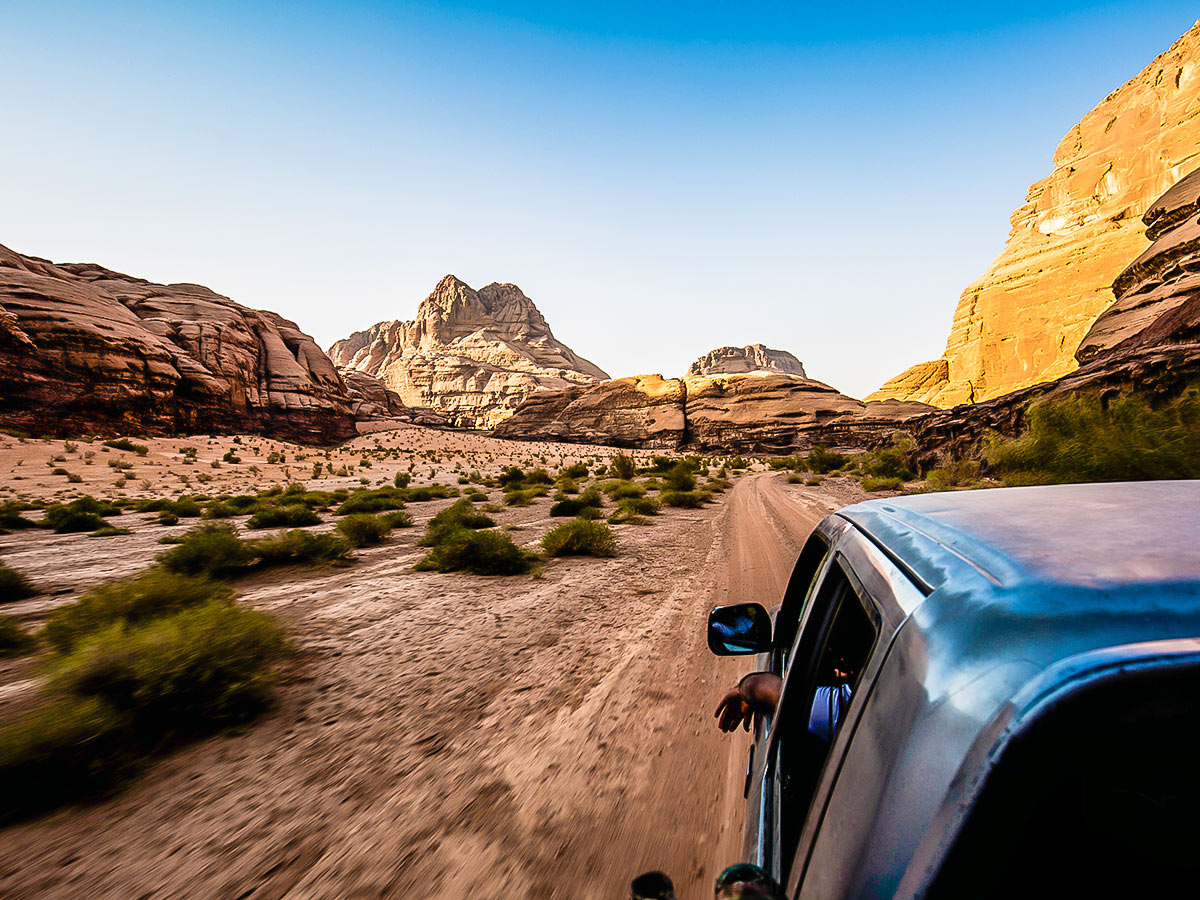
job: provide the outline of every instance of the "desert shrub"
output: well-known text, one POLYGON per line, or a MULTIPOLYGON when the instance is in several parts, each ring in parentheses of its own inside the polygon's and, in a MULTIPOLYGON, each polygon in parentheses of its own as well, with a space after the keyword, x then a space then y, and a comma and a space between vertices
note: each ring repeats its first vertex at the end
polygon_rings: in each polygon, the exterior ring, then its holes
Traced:
POLYGON ((817 475, 809 478, 804 482, 806 486, 820 486, 824 482, 824 477, 817 475))
POLYGON ((588 506, 580 510, 577 517, 586 520, 593 520, 605 517, 603 511, 599 508, 588 506))
POLYGON ((960 459, 951 459, 926 473, 925 480, 926 489, 932 491, 943 491, 953 489, 957 487, 973 485, 978 481, 980 474, 980 464, 978 460, 969 457, 960 459))
POLYGON ((435 484, 420 488, 407 488, 402 493, 402 498, 410 502, 427 502, 437 499, 445 499, 459 496, 460 490, 439 484, 435 484))
POLYGON ((1193 389, 1157 409, 1141 398, 1132 396, 1114 400, 1105 407, 1097 397, 1068 398, 1036 404, 1029 409, 1027 431, 1017 439, 992 438, 983 449, 989 468, 1003 476, 1006 483, 1053 483, 1194 478, 1200 476, 1200 391, 1193 389))
POLYGON ((878 491, 892 491, 902 489, 904 483, 901 478, 897 478, 866 476, 861 481, 863 489, 869 492, 878 491))
POLYGON ((37 644, 37 640, 22 628, 17 620, 13 616, 0 615, 0 657, 15 656, 31 651, 37 644))
POLYGON ((177 514, 168 510, 164 510, 158 513, 157 520, 158 524, 165 526, 173 526, 178 524, 179 518, 177 514))
POLYGON ((768 459, 767 464, 769 468, 774 471, 791 470, 797 470, 802 467, 800 458, 793 456, 787 456, 768 459))
POLYGON ((510 466, 503 469, 497 480, 498 484, 506 490, 510 488, 517 489, 525 484, 526 475, 524 471, 518 467, 514 466, 510 466))
POLYGON ((586 478, 588 474, 588 466, 583 463, 576 463, 562 469, 559 474, 561 478, 576 480, 586 478))
POLYGON ((317 565, 336 566, 348 565, 354 559, 349 543, 341 536, 328 533, 318 534, 301 530, 289 530, 268 538, 262 538, 247 542, 249 548, 258 559, 259 565, 269 566, 303 562, 317 565))
POLYGON ((818 474, 826 474, 843 467, 851 460, 847 455, 828 450, 824 445, 814 445, 805 459, 805 465, 811 471, 818 474))
POLYGON ((467 492, 466 497, 471 503, 485 503, 488 499, 488 493, 474 489, 467 492))
POLYGON ((25 575, 5 565, 0 562, 0 603, 5 603, 17 601, 35 595, 38 591, 25 575))
POLYGON ((681 508, 701 508, 708 497, 707 493, 695 491, 663 491, 660 496, 662 504, 670 507, 681 508))
POLYGON ((553 484, 553 480, 544 467, 531 470, 525 477, 524 482, 526 486, 549 485, 553 484))
POLYGON ((252 512, 257 508, 260 502, 258 497, 249 495, 236 495, 222 501, 235 510, 240 514, 244 514, 252 512))
POLYGON ((253 562, 254 554, 246 543, 238 537, 236 527, 229 523, 221 522, 210 522, 191 529, 182 536, 176 546, 159 556, 160 563, 168 570, 185 575, 204 575, 210 577, 228 577, 238 574, 253 562))
POLYGON ((579 500, 588 506, 598 509, 603 506, 603 500, 600 492, 597 487, 593 486, 581 493, 578 497, 579 500))
POLYGON ((470 501, 463 499, 436 514, 429 522, 425 534, 419 542, 419 546, 435 546, 444 540, 457 529, 479 529, 491 527, 495 524, 494 520, 484 513, 476 509, 470 501))
POLYGON ((100 699, 116 710, 129 716, 136 731, 159 740, 199 734, 247 719, 270 703, 273 681, 269 664, 283 654, 287 645, 281 631, 270 617, 221 600, 191 607, 129 628, 118 623, 82 641, 54 666, 50 684, 61 692, 100 699))
POLYGON ((382 542, 392 530, 392 526, 379 516, 372 514, 352 514, 341 519, 337 524, 336 529, 353 547, 361 547, 382 542))
POLYGON ((409 473, 401 472, 397 472, 394 477, 393 482, 395 487, 398 488, 403 489, 408 487, 411 481, 411 476, 409 473))
POLYGON ((21 515, 24 507, 17 503, 11 501, 0 504, 0 529, 7 530, 19 530, 38 527, 38 523, 21 515))
POLYGON ((792 484, 796 484, 807 483, 808 479, 804 476, 797 473, 788 474, 787 483, 792 484))
POLYGON ((0 731, 0 821, 8 821, 88 796, 114 783, 130 772, 138 755, 130 745, 128 737, 128 720, 97 699, 67 696, 19 718, 0 731))
POLYGON ((504 493, 504 501, 507 506, 518 507, 523 507, 531 505, 534 500, 539 497, 546 496, 548 492, 547 488, 543 486, 534 487, 532 488, 511 490, 504 493))
POLYGON ((690 466, 685 461, 680 461, 665 475, 664 480, 670 490, 676 492, 686 492, 694 490, 696 483, 690 466))
POLYGON ((559 492, 555 495, 556 499, 563 499, 569 495, 574 495, 579 493, 579 487, 576 481, 562 477, 558 482, 559 486, 559 492))
POLYGON ((557 502, 551 506, 549 513, 550 517, 574 517, 584 510, 593 508, 581 500, 572 498, 567 498, 557 502))
MULTIPOLYGON (((633 458, 626 454, 616 454, 610 458, 609 467, 611 474, 616 478, 623 481, 629 481, 633 479, 637 473, 637 468, 633 458)), ((584 471, 586 475, 586 466, 584 471)))
POLYGON ((391 528, 405 528, 412 527, 414 523, 413 517, 407 511, 392 511, 380 515, 381 520, 391 528))
POLYGON ((630 514, 643 515, 656 515, 660 512, 661 505, 659 501, 653 498, 643 497, 633 497, 623 499, 617 503, 618 509, 624 511, 630 514))
POLYGON ((229 449, 222 457, 222 461, 232 464, 239 464, 242 460, 240 456, 236 455, 232 449, 229 449))
POLYGON ((247 528, 258 529, 274 527, 302 527, 320 524, 321 518, 307 506, 289 503, 265 507, 253 514, 247 523, 247 528))
POLYGON ((232 504, 227 501, 212 501, 206 505, 202 513, 202 518, 212 520, 225 519, 233 517, 240 513, 232 504))
POLYGON ((647 492, 644 487, 631 481, 615 480, 605 483, 601 488, 605 494, 615 501, 627 498, 644 496, 647 492))
POLYGON ((676 460, 666 456, 657 455, 652 458, 652 465, 645 471, 655 474, 665 474, 670 471, 676 464, 676 460))
POLYGON ((910 455, 916 444, 910 436, 902 432, 897 432, 892 435, 891 444, 869 451, 859 460, 859 469, 865 474, 876 478, 910 480, 916 477, 916 470, 910 459, 910 455))
POLYGON ((94 513, 78 511, 63 514, 56 519, 53 529, 56 533, 72 533, 97 530, 105 526, 105 520, 94 513))
POLYGON ((547 533, 542 540, 543 549, 551 556, 584 555, 603 557, 614 557, 617 552, 615 537, 608 526, 599 522, 579 519, 559 526, 547 533))
POLYGON ((79 601, 59 609, 51 614, 43 631, 43 637, 57 652, 68 652, 82 640, 117 623, 140 623, 204 603, 232 601, 233 593, 228 587, 201 577, 192 577, 158 568, 152 568, 133 578, 122 579, 94 587, 83 595, 79 601))
POLYGON ((102 518, 121 514, 120 509, 108 501, 100 501, 90 496, 84 496, 65 504, 54 504, 47 509, 43 521, 46 526, 51 528, 57 533, 69 533, 95 530, 106 525, 102 518))
POLYGON ((134 452, 140 456, 145 456, 148 452, 149 448, 145 445, 137 444, 126 438, 125 438, 104 441, 104 446, 130 452, 134 452))
POLYGON ((464 570, 476 575, 513 575, 527 573, 533 569, 536 557, 516 545, 508 535, 498 531, 479 531, 459 528, 445 535, 441 543, 433 547, 414 567, 419 571, 431 571, 446 572, 464 570))
POLYGON ((128 535, 134 533, 129 529, 110 525, 106 525, 90 533, 89 537, 108 537, 113 536, 128 535))

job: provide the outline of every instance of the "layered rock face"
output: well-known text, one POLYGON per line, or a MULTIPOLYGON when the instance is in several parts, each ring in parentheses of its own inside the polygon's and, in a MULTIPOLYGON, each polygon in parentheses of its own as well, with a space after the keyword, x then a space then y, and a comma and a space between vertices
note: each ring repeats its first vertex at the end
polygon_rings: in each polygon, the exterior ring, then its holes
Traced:
POLYGON ((458 426, 490 428, 507 418, 527 397, 541 390, 561 390, 576 384, 589 384, 608 378, 607 374, 557 340, 535 305, 513 284, 490 284, 477 291, 448 274, 419 306, 415 320, 382 322, 335 343, 328 351, 336 366, 376 376, 409 407, 428 407, 458 426))
POLYGON ((273 313, 248 309, 206 288, 188 284, 160 285, 114 272, 93 264, 54 264, 0 247, 0 422, 9 427, 38 434, 187 433, 222 431, 256 432, 294 441, 331 443, 357 434, 350 399, 332 363, 313 341, 293 323, 273 313))
POLYGON ((901 423, 930 410, 924 404, 899 402, 865 403, 848 397, 820 382, 792 375, 760 372, 722 376, 689 376, 677 380, 655 375, 618 379, 534 396, 494 432, 497 437, 591 443, 640 448, 743 452, 781 452, 807 448, 817 443, 844 447, 867 446, 889 436, 901 423))
POLYGON ((1107 97, 1065 135, 1054 156, 1052 174, 1031 186, 1025 204, 1011 216, 1012 229, 1004 249, 982 277, 968 287, 960 298, 942 360, 920 364, 892 379, 866 399, 914 399, 945 407, 988 399, 1069 373, 1076 365, 1075 352, 1097 317, 1113 301, 1112 281, 1143 247, 1145 226, 1140 219, 1157 197, 1196 165, 1200 150, 1200 22, 1136 76, 1107 97))
POLYGON ((1022 429, 1027 409, 1035 401, 1079 394, 1099 395, 1103 398, 1132 393, 1152 401, 1170 399, 1200 379, 1200 219, 1200 169, 1187 176, 1150 207, 1144 218, 1152 245, 1114 280, 1113 290, 1117 300, 1097 318, 1077 351, 1079 369, 1050 382, 1042 383, 981 403, 939 412, 914 421, 911 428, 930 463, 943 454, 965 452, 989 430, 1014 435, 1022 429))
POLYGON ((759 371, 776 372, 793 375, 803 378, 807 377, 801 361, 789 352, 771 349, 760 343, 741 347, 720 347, 691 363, 687 375, 692 376, 739 374, 759 371))

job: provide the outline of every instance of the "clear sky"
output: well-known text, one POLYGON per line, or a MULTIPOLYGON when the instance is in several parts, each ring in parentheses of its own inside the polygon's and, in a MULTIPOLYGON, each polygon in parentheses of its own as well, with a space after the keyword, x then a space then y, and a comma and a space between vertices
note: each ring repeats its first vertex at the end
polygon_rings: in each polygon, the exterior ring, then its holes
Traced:
POLYGON ((323 345, 384 319, 408 318, 442 275, 451 272, 477 287, 494 280, 517 283, 535 300, 559 338, 615 376, 647 372, 681 375, 691 360, 717 345, 761 342, 796 353, 812 375, 859 397, 911 363, 940 356, 958 295, 1000 250, 1028 184, 1046 175, 1058 140, 1087 110, 1167 48, 1198 16, 1192 4, 1010 2, 1001 4, 603 3, 68 3, 8 1, 3 6, 0 244, 58 261, 92 261, 155 281, 198 281, 243 303, 292 317, 323 345))

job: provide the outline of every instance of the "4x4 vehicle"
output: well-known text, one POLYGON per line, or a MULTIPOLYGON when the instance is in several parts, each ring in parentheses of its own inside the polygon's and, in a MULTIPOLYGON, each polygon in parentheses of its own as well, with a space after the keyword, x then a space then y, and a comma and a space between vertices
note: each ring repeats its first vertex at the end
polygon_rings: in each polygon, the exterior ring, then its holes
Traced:
POLYGON ((797 898, 969 898, 1141 896, 1186 885, 1191 896, 1200 886, 1200 481, 1054 486, 922 495, 850 505, 823 520, 803 548, 780 606, 770 613, 756 604, 719 607, 709 615, 709 646, 720 655, 757 653, 757 667, 784 679, 776 712, 756 718, 746 781, 745 861, 759 865, 797 898), (815 739, 810 723, 833 685, 847 698, 830 740, 815 739))

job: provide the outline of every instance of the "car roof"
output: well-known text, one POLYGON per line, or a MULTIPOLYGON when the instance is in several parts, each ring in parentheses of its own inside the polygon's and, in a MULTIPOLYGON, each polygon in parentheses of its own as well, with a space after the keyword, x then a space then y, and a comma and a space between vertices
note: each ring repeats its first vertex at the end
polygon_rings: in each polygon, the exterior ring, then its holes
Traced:
POLYGON ((1036 583, 1074 588, 1148 587, 1166 584, 1200 584, 1200 480, 1060 485, 933 493, 865 502, 841 510, 838 515, 849 520, 930 592, 965 569, 973 569, 1000 588, 1036 583))

